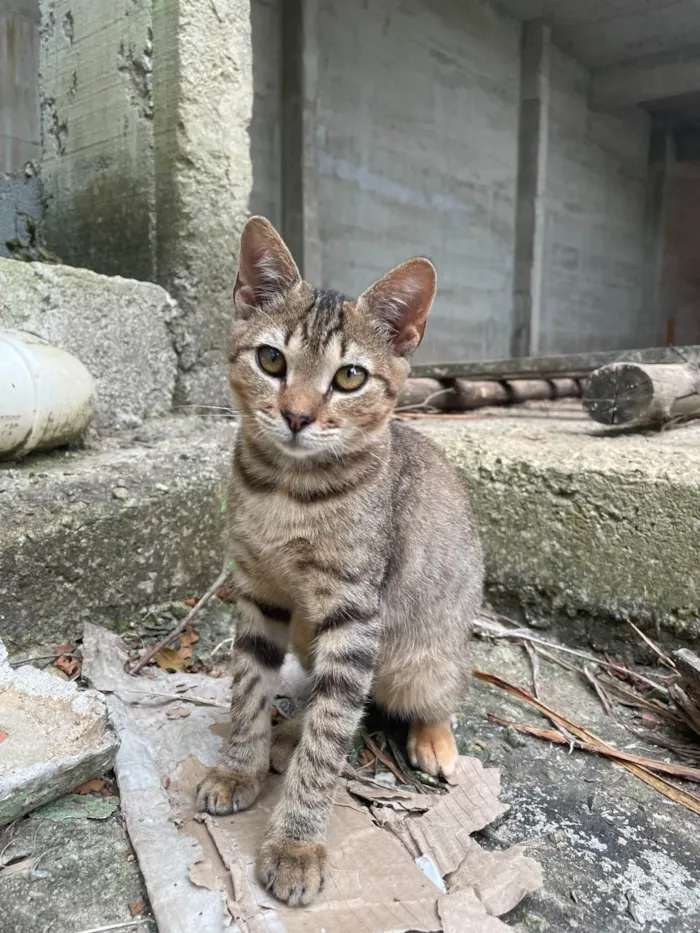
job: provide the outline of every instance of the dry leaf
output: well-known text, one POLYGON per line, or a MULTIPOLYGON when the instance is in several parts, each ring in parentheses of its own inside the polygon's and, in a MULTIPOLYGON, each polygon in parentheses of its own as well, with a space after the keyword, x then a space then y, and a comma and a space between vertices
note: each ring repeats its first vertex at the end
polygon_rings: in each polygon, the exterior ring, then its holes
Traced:
POLYGON ((72 677, 80 671, 81 664, 79 660, 65 655, 61 655, 54 660, 53 666, 64 673, 69 677, 72 677))
POLYGON ((105 786, 105 779, 92 779, 80 785, 73 790, 73 793, 81 795, 94 794, 99 793, 105 786))
POLYGON ((197 598, 189 598, 184 600, 184 604, 190 608, 192 608, 197 604, 198 600, 197 598))
POLYGON ((179 639, 179 643, 180 647, 177 651, 177 655, 184 660, 191 658, 193 654, 192 645, 198 641, 200 637, 199 635, 192 626, 188 626, 186 632, 181 635, 179 639))
POLYGON ((0 730, 0 743, 4 741, 8 738, 8 733, 4 730, 0 730))
POLYGON ((129 905, 129 909, 132 917, 136 916, 143 911, 145 905, 144 901, 140 901, 129 905))
POLYGON ((67 642, 56 646, 55 649, 55 653, 57 657, 59 656, 68 654, 68 655, 72 654, 73 650, 73 646, 71 642, 67 642))
POLYGON ((186 667, 185 660, 174 650, 170 648, 162 648, 155 654, 154 659, 159 668, 166 670, 170 670, 178 672, 184 671, 186 667))
POLYGON ((371 764, 375 760, 375 756, 366 748, 363 748, 359 754, 359 761, 362 766, 366 766, 371 764))

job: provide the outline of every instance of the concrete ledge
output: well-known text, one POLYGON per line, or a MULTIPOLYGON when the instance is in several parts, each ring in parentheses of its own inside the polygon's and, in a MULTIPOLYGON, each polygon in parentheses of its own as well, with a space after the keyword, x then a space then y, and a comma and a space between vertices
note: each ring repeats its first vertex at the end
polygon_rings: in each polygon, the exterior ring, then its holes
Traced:
POLYGON ((190 596, 208 586, 220 571, 223 552, 221 529, 222 496, 232 444, 231 426, 226 423, 174 418, 149 423, 129 438, 104 440, 102 450, 73 453, 57 452, 0 468, 0 634, 11 653, 25 652, 37 645, 55 644, 67 638, 80 637, 84 620, 108 624, 128 624, 140 607, 172 598, 190 596))
POLYGON ((156 285, 115 277, 107 277, 83 269, 0 259, 0 327, 29 331, 71 352, 85 364, 95 379, 98 390, 98 405, 93 425, 100 430, 137 426, 145 419, 167 414, 171 409, 179 365, 170 329, 178 315, 178 307, 165 290, 156 285))
POLYGON ((519 604, 527 617, 568 622, 619 619, 625 615, 653 630, 659 628, 686 638, 700 639, 700 575, 697 560, 700 525, 700 424, 659 433, 606 436, 572 408, 567 417, 529 418, 515 414, 449 425, 433 424, 425 428, 458 467, 470 491, 485 542, 488 594, 495 603, 519 604))
MULTIPOLYGON (((421 429, 434 438, 459 469, 469 489, 483 534, 487 560, 487 594, 493 603, 520 610, 536 624, 557 621, 569 626, 571 636, 589 634, 588 622, 600 622, 606 640, 624 629, 608 625, 625 613, 654 632, 656 628, 691 639, 700 637, 700 575, 696 569, 700 528, 700 424, 648 436, 597 437, 594 426, 570 408, 558 406, 568 417, 539 418, 513 409, 460 422, 421 422, 421 429)), ((235 427, 228 422, 173 417, 151 422, 127 438, 104 440, 100 451, 53 454, 0 468, 0 634, 13 652, 79 635, 83 621, 129 624, 140 607, 201 592, 217 575, 222 561, 222 503, 235 427)))

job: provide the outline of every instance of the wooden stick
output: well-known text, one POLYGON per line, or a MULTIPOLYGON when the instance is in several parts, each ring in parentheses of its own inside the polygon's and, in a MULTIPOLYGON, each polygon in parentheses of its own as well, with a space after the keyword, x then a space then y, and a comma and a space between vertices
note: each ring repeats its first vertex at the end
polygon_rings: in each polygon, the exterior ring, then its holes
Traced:
POLYGON ((470 411, 484 407, 510 405, 535 400, 550 400, 581 397, 582 390, 579 381, 572 379, 536 379, 505 381, 474 381, 463 379, 441 381, 433 378, 410 378, 406 383, 399 398, 395 411, 399 413, 410 410, 431 409, 442 412, 470 411))
MULTIPOLYGON (((565 717, 539 701, 527 691, 508 682, 496 675, 480 671, 474 670, 473 675, 478 679, 499 687, 537 709, 560 729, 564 728, 580 741, 590 744, 601 750, 603 754, 619 752, 585 728, 565 717)), ((685 806, 700 816, 700 798, 676 787, 664 778, 660 777, 647 768, 632 762, 620 760, 621 765, 667 797, 685 806)))
POLYGON ((230 570, 224 568, 215 581, 182 621, 166 636, 154 646, 149 649, 128 673, 135 675, 154 657, 157 652, 169 644, 186 629, 196 615, 209 601, 216 593, 220 587, 224 585, 230 574, 230 570))
POLYGON ((700 371, 694 366, 679 362, 670 364, 647 364, 627 362, 617 362, 602 367, 591 373, 583 398, 583 407, 593 420, 608 426, 634 425, 638 426, 660 424, 678 417, 700 417, 700 371))
MULTIPOLYGON (((639 765, 664 774, 700 783, 700 769, 678 764, 664 762, 659 760, 630 754, 610 746, 604 748, 575 739, 573 744, 576 749, 599 755, 623 762, 639 765)), ((510 727, 520 732, 544 739, 557 744, 568 744, 566 739, 556 730, 544 729, 524 723, 520 723, 499 717, 492 714, 487 714, 488 720, 496 724, 506 727, 510 727)))
POLYGON ((617 351, 607 351, 545 357, 528 357, 470 362, 418 364, 412 365, 411 377, 427 377, 436 379, 463 378, 474 380, 502 380, 561 377, 580 378, 605 365, 621 361, 651 364, 659 363, 670 364, 681 362, 700 363, 700 346, 689 346, 680 348, 670 347, 617 351))

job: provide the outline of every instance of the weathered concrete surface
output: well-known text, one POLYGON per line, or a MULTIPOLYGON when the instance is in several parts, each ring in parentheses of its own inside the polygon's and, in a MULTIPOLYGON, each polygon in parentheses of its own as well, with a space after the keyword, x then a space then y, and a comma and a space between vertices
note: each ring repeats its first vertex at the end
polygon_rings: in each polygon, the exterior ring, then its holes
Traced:
POLYGON ((6 735, 0 746, 0 826, 9 823, 109 769, 114 763, 119 742, 109 716, 103 695, 94 690, 80 691, 77 685, 30 666, 13 669, 7 661, 7 650, 0 639, 0 728, 6 735))
POLYGON ((207 587, 217 575, 222 563, 221 511, 232 438, 228 423, 175 418, 146 424, 134 437, 104 441, 102 449, 73 453, 57 452, 0 467, 0 632, 11 652, 22 652, 36 644, 54 644, 80 635, 84 619, 112 624, 124 623, 137 608, 177 597, 187 597, 207 587))
MULTIPOLYGON (((505 918, 517 933, 563 933, 575 930, 593 933, 695 933, 700 927, 700 845, 700 818, 682 806, 675 804, 628 772, 606 760, 532 738, 514 734, 486 721, 485 714, 490 712, 511 720, 548 727, 543 718, 499 689, 474 681, 458 722, 459 750, 501 769, 503 800, 511 806, 501 823, 481 843, 499 849, 518 842, 543 865, 544 885, 505 918)), ((618 706, 620 720, 605 714, 595 694, 577 676, 543 660, 540 681, 544 701, 617 746, 639 754, 669 760, 668 752, 629 733, 622 724, 649 731, 640 720, 618 706)), ((474 646, 474 666, 531 689, 531 668, 525 652, 519 647, 477 642, 474 646)))
POLYGON ((232 290, 235 279, 239 235, 246 218, 253 182, 248 128, 253 110, 253 82, 250 1, 229 2, 215 0, 178 0, 172 3, 156 4, 153 11, 154 58, 153 105, 157 224, 157 279, 180 303, 183 313, 178 341, 181 371, 177 394, 181 403, 228 404, 225 370, 226 347, 232 311, 232 290))
POLYGON ((700 526, 700 425, 694 424, 667 432, 606 437, 590 421, 572 410, 570 417, 531 418, 520 415, 471 420, 461 425, 433 424, 425 428, 458 466, 469 489, 485 542, 488 595, 498 603, 520 604, 529 619, 556 618, 568 624, 572 637, 586 629, 580 623, 596 619, 612 620, 626 613, 647 626, 693 638, 700 638, 700 580, 696 567, 697 539, 700 526))
POLYGON ((322 252, 322 284, 357 295, 376 278, 411 255, 427 253, 436 263, 439 277, 438 296, 419 356, 423 361, 508 356, 512 307, 519 87, 519 26, 485 2, 371 0, 361 5, 322 0, 317 17, 318 79, 315 139, 322 252))
MULTIPOLYGON (((657 434, 602 437, 574 406, 564 407, 569 417, 552 417, 552 406, 537 406, 482 415, 463 423, 420 423, 459 468, 471 493, 487 552, 487 596, 495 604, 519 613, 534 624, 563 623, 572 638, 592 638, 602 644, 630 636, 628 626, 614 623, 625 613, 646 627, 691 638, 699 638, 700 584, 694 564, 700 515, 700 425, 657 434)), ((102 441, 102 450, 48 455, 0 468, 0 631, 13 652, 79 635, 83 620, 123 623, 136 608, 202 591, 218 574, 223 553, 221 513, 234 429, 229 422, 180 417, 151 422, 124 440, 102 441)))
MULTIPOLYGON (((73 931, 91 929, 115 923, 124 923, 131 919, 130 905, 147 902, 145 887, 119 812, 104 820, 74 818, 59 822, 26 818, 0 832, 0 849, 4 854, 0 863, 19 865, 24 870, 12 872, 12 866, 0 873, 0 898, 2 902, 2 933, 45 933, 49 930, 73 931), (41 856, 33 871, 31 866, 41 856)), ((132 930, 154 933, 155 926, 142 925, 132 930)))
POLYGON ((38 158, 41 150, 40 141, 38 80, 38 40, 39 0, 4 0, 0 9, 0 175, 23 170, 25 164, 38 158))
POLYGON ((11 256, 5 242, 19 239, 21 243, 27 244, 26 221, 25 213, 38 225, 43 215, 42 191, 40 179, 36 172, 35 163, 27 163, 27 168, 12 174, 0 175, 0 257, 7 257, 11 256))
POLYGON ((168 413, 172 408, 177 372, 177 358, 172 335, 178 315, 177 305, 160 286, 119 278, 108 278, 83 269, 0 259, 0 327, 29 331, 72 353, 86 365, 97 385, 98 401, 93 427, 99 430, 128 427, 140 424, 144 419, 168 413))
POLYGON ((43 144, 41 169, 46 199, 45 233, 48 247, 71 264, 107 274, 155 281, 155 168, 153 156, 151 4, 118 0, 114 3, 91 0, 52 0, 42 3, 40 66, 43 144))

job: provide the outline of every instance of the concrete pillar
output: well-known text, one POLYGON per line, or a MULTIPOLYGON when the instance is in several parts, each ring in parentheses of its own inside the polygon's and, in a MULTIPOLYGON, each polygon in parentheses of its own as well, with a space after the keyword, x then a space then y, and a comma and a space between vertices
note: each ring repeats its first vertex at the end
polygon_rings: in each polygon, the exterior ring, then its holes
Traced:
POLYGON ((180 356, 181 375, 177 394, 179 404, 230 405, 225 366, 239 236, 248 212, 252 175, 248 128, 252 115, 253 97, 250 0, 155 0, 153 11, 154 51, 154 127, 157 239, 157 280, 178 300, 184 313, 176 341, 180 356))
POLYGON ((249 135, 253 96, 250 7, 248 0, 42 0, 41 70, 43 133, 42 171, 47 201, 45 232, 48 246, 69 263, 102 272, 159 282, 179 301, 183 312, 172 334, 179 356, 178 404, 228 404, 225 363, 239 235, 247 214, 252 182, 249 135))
POLYGON ((647 333, 655 334, 659 346, 676 340, 674 316, 667 318, 667 314, 672 313, 669 309, 661 307, 664 276, 666 237, 670 195, 676 158, 674 132, 667 118, 660 116, 654 119, 651 127, 644 223, 645 273, 643 295, 643 310, 647 333))
POLYGON ((539 349, 544 257, 545 198, 549 136, 550 54, 551 28, 539 20, 523 23, 521 51, 521 71, 515 262, 514 293, 514 320, 510 354, 514 356, 537 355, 539 349))
POLYGON ((155 190, 153 153, 152 56, 151 3, 135 3, 130 0, 41 0, 41 98, 43 150, 41 171, 46 202, 45 233, 48 247, 68 263, 106 273, 153 280, 155 276, 155 190))
POLYGON ((283 64, 282 89, 282 233, 294 256, 304 277, 315 285, 324 284, 322 278, 322 253, 320 244, 316 154, 318 57, 318 0, 282 0, 282 46, 283 64))

